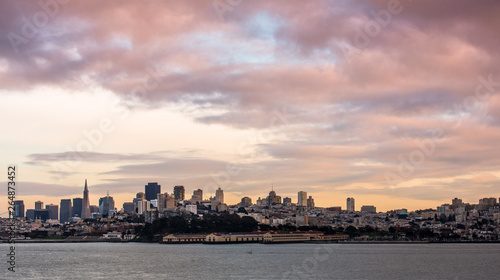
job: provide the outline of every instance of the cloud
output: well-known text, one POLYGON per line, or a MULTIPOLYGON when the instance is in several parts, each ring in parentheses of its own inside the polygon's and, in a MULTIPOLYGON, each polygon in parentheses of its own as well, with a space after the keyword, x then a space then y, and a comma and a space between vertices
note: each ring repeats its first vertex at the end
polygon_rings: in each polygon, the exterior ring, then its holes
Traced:
MULTIPOLYGON (((500 118, 498 107, 499 21, 500 2, 484 0, 481 5, 465 1, 400 1, 401 12, 389 14, 390 19, 382 23, 389 1, 284 1, 246 1, 226 12, 221 20, 211 2, 185 1, 99 1, 71 2, 60 6, 58 12, 14 50, 8 35, 0 37, 0 80, 3 91, 24 94, 34 88, 45 86, 76 90, 91 88, 108 90, 120 98, 124 105, 145 110, 175 105, 184 115, 201 124, 221 125, 233 130, 252 130, 274 136, 254 145, 259 157, 252 163, 241 164, 242 173, 231 178, 234 191, 255 188, 272 180, 291 185, 333 189, 357 183, 372 183, 384 191, 386 184, 383 173, 396 170, 402 160, 418 149, 420 144, 440 134, 443 142, 435 143, 435 151, 407 178, 454 178, 460 174, 491 172, 499 167, 497 143, 500 135, 500 118), (476 93, 482 77, 488 81, 490 74, 494 85, 489 98, 478 103, 476 93), (137 88, 149 81, 151 86, 140 95, 137 88), (471 102, 486 106, 487 112, 470 106, 471 102), (366 36, 370 25, 376 34, 366 36), (359 45, 359 35, 368 39, 359 45)), ((172 156, 155 152, 141 154, 80 152, 81 159, 87 163, 108 163, 111 167, 100 176, 128 176, 139 183, 145 175, 177 182, 183 180, 198 185, 210 180, 210 173, 225 169, 226 162, 218 159, 176 154, 172 156)), ((35 1, 8 1, 1 7, 0 32, 5 35, 14 33, 21 36, 33 22, 34 15, 44 10, 35 1)), ((67 161, 74 151, 29 154, 27 163, 35 166, 67 161)), ((433 191, 431 186, 418 186, 413 196, 424 199, 426 190, 433 191)))
POLYGON ((145 154, 129 154, 107 153, 88 152, 80 151, 67 151, 69 152, 34 154, 30 154, 26 156, 30 159, 25 163, 32 165, 37 165, 44 164, 52 162, 75 161, 77 159, 81 159, 82 161, 93 162, 107 162, 140 161, 157 161, 163 159, 164 157, 159 155, 161 152, 157 152, 145 154))

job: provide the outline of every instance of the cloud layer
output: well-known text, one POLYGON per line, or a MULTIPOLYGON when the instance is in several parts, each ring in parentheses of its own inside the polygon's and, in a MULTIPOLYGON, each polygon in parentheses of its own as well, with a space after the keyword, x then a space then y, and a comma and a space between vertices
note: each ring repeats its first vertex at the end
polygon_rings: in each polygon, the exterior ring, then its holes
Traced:
MULTIPOLYGON (((498 183, 500 160, 497 144, 500 137, 500 105, 497 93, 500 87, 499 56, 500 5, 499 1, 482 1, 480 5, 467 1, 283 1, 221 1, 70 1, 66 3, 51 1, 49 6, 30 1, 8 1, 3 4, 0 22, 0 81, 4 91, 17 93, 44 86, 62 88, 68 91, 96 88, 112 91, 129 108, 160 109, 175 105, 186 116, 201 124, 226 126, 228 130, 255 130, 257 135, 248 151, 234 154, 241 172, 231 178, 231 188, 236 193, 266 191, 271 182, 296 189, 310 187, 318 191, 349 195, 364 193, 425 200, 443 198, 453 189, 458 194, 450 196, 498 195, 491 186, 498 183), (468 185, 473 178, 491 178, 468 185), (479 191, 469 192, 473 184, 479 191)), ((137 179, 136 171, 157 178, 170 178, 198 185, 208 184, 213 173, 224 171, 227 162, 210 156, 193 158, 169 157, 147 153, 136 155, 120 152, 86 153, 85 162, 114 162, 111 169, 101 172, 113 180, 137 179)), ((70 150, 30 154, 27 162, 37 165, 61 161, 70 150)))

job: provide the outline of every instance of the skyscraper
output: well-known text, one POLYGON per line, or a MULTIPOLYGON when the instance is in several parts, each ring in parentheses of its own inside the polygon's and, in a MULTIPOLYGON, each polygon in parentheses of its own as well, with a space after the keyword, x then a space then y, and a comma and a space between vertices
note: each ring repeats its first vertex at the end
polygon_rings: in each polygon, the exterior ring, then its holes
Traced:
POLYGON ((14 213, 13 217, 20 218, 24 218, 25 214, 24 215, 25 210, 24 201, 22 200, 17 200, 15 201, 14 202, 14 213))
POLYGON ((51 205, 46 205, 46 210, 48 210, 49 214, 49 215, 48 219, 55 220, 59 220, 58 211, 59 213, 59 207, 58 205, 50 204, 51 205))
POLYGON ((71 199, 61 199, 60 206, 60 223, 62 224, 68 222, 69 222, 69 218, 73 217, 72 216, 71 210, 72 206, 71 199))
POLYGON ((272 205, 281 204, 281 196, 277 196, 275 191, 273 190, 269 192, 269 196, 267 198, 267 203, 268 205, 272 205))
POLYGON ((81 218, 82 216, 82 209, 83 199, 81 198, 73 198, 72 215, 73 217, 77 217, 81 218))
POLYGON ((248 207, 252 205, 252 203, 251 198, 247 197, 243 197, 241 200, 240 206, 243 207, 248 207))
POLYGON ((161 193, 161 185, 157 185, 159 184, 157 182, 153 182, 151 183, 147 183, 149 184, 145 185, 145 199, 149 201, 156 199, 158 194, 161 193))
POLYGON ((203 199, 203 190, 199 189, 193 191, 193 195, 191 200, 194 202, 201 202, 203 199))
POLYGON ((314 198, 313 200, 312 196, 308 196, 310 197, 307 199, 307 207, 309 208, 313 208, 315 207, 314 198))
POLYGON ((113 197, 109 196, 109 194, 107 194, 107 196, 99 199, 99 213, 102 215, 112 215, 114 211, 115 206, 114 205, 114 201, 113 197))
POLYGON ((350 197, 352 198, 347 198, 347 211, 350 212, 354 212, 355 210, 355 202, 354 198, 350 197))
POLYGON ((85 185, 83 193, 82 209, 81 216, 82 220, 91 218, 90 214, 90 210, 89 193, 87 184, 87 180, 85 180, 85 185))
POLYGON ((185 198, 185 191, 184 186, 175 186, 174 189, 174 199, 177 200, 184 200, 185 198))
POLYGON ((219 187, 216 191, 216 193, 215 200, 221 203, 221 204, 224 203, 224 197, 223 190, 219 187))
POLYGON ((306 207, 307 205, 307 192, 303 191, 299 191, 298 194, 298 201, 297 206, 302 207, 306 207))
POLYGON ((35 210, 43 210, 43 205, 44 203, 40 201, 36 201, 35 204, 35 210))

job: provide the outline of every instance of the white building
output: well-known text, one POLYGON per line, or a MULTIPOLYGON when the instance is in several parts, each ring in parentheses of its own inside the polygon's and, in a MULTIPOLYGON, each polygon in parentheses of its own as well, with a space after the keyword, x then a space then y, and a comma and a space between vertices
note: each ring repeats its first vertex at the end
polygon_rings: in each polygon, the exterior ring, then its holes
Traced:
POLYGON ((197 213, 197 205, 186 205, 185 208, 186 206, 186 211, 192 213, 196 215, 197 213))

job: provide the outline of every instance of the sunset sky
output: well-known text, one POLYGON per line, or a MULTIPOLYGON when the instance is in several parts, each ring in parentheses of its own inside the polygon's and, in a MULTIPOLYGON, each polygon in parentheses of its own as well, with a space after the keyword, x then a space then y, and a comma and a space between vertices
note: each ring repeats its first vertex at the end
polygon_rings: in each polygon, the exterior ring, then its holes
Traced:
MULTIPOLYGON (((58 204, 62 198, 82 197, 84 181, 88 179, 91 205, 109 191, 119 209, 149 182, 159 182, 163 192, 172 192, 175 185, 184 185, 189 199, 195 189, 202 188, 206 199, 220 186, 228 204, 238 203, 244 195, 255 199, 267 196, 273 185, 278 195, 291 198, 296 204, 298 191, 305 191, 314 198, 317 206, 346 206, 346 197, 355 197, 357 211, 363 205, 376 205, 378 212, 401 208, 416 209, 434 208, 456 197, 475 204, 481 197, 500 197, 500 16, 500 1, 269 1, 247 0, 183 1, 93 1, 43 0, 39 1, 2 1, 0 13, 0 162, 5 171, 0 183, 7 194, 7 168, 11 163, 18 167, 16 199, 24 200, 26 209, 34 208, 34 200, 58 204)), ((2 195, 0 214, 7 211, 7 197, 2 195)))

